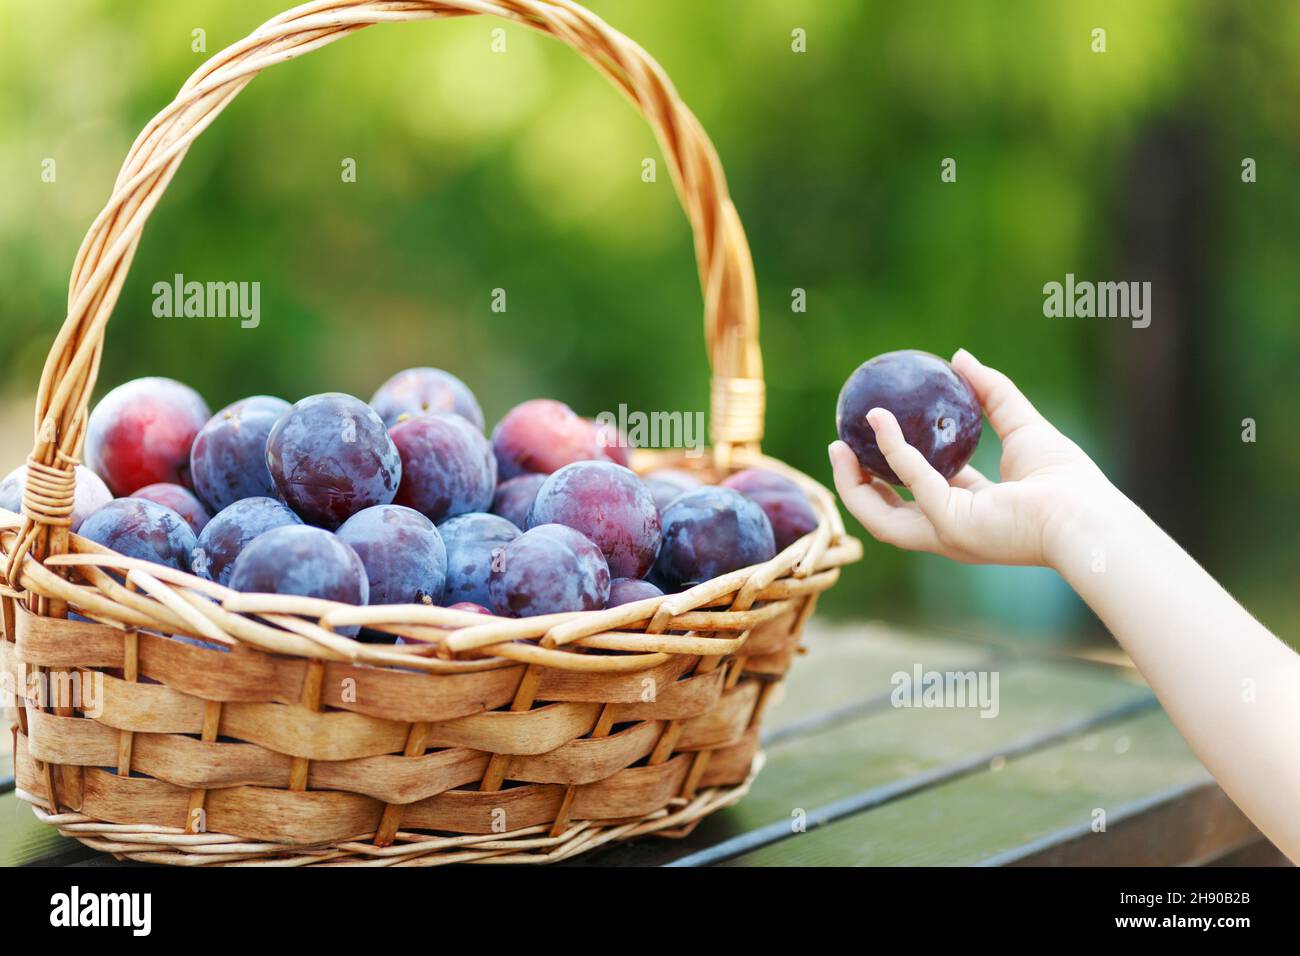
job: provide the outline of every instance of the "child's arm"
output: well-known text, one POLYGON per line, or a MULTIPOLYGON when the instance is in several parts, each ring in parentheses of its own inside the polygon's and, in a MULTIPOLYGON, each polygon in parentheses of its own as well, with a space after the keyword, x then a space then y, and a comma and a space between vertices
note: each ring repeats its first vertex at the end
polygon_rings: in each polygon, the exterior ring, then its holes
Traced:
POLYGON ((984 366, 962 349, 952 363, 971 383, 1003 445, 1000 483, 990 482, 969 466, 948 483, 904 439, 894 416, 881 409, 868 414, 880 449, 916 500, 904 502, 889 486, 862 473, 854 453, 841 441, 830 446, 836 486, 847 507, 876 539, 905 548, 933 552, 966 562, 1049 566, 1057 570, 1098 615, 1135 662, 1185 739, 1232 799, 1289 858, 1300 862, 1300 658, 1251 616, 1220 585, 1109 481, 1083 452, 1042 417, 1004 374, 984 366))

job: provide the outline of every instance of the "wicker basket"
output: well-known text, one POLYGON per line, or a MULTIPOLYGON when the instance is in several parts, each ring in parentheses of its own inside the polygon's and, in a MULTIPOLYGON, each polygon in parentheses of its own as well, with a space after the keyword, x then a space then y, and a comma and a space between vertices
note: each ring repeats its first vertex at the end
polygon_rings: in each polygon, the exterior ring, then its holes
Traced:
POLYGON ((280 15, 203 65, 133 144, 107 206, 91 227, 72 268, 69 314, 52 348, 39 388, 23 516, 0 512, 3 702, 13 706, 16 789, 41 819, 96 849, 143 861, 196 865, 240 863, 430 865, 452 862, 547 862, 640 834, 683 835, 705 815, 740 799, 760 765, 759 723, 793 657, 816 598, 862 550, 846 535, 831 494, 817 482, 759 453, 764 403, 752 261, 713 146, 660 67, 641 48, 569 0, 320 0, 280 15), (765 564, 742 569, 675 595, 601 611, 508 620, 425 606, 354 607, 292 597, 242 594, 154 564, 128 559, 69 533, 73 479, 107 323, 146 221, 194 140, 259 71, 333 42, 370 24, 469 15, 491 14, 558 38, 573 47, 629 97, 657 134, 694 233, 713 376, 710 455, 696 460, 638 451, 634 468, 685 465, 715 477, 758 464, 787 473, 806 490, 820 518, 818 528, 765 564), (335 632, 356 623, 425 642, 396 645, 358 643, 335 632))

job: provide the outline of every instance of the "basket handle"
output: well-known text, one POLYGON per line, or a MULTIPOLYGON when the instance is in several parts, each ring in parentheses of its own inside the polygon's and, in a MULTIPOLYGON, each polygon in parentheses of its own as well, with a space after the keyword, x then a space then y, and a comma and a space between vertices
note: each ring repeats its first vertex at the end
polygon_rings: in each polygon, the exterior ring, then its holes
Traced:
POLYGON ((35 437, 24 504, 25 522, 9 569, 11 582, 25 552, 63 551, 73 496, 73 471, 85 432, 88 406, 97 375, 107 323, 140 240, 142 229, 182 162, 190 145, 261 70, 327 45, 371 24, 480 15, 496 16, 559 39, 575 49, 630 99, 653 128, 692 227, 705 313, 705 335, 712 371, 710 433, 716 461, 727 468, 736 450, 757 450, 763 429, 764 389, 759 343, 756 286, 748 244, 728 191, 715 148, 658 63, 642 48, 572 0, 316 0, 276 16, 245 38, 212 57, 187 80, 175 99, 143 129, 123 164, 110 200, 89 229, 76 258, 70 282, 68 314, 47 358, 36 398, 35 437))

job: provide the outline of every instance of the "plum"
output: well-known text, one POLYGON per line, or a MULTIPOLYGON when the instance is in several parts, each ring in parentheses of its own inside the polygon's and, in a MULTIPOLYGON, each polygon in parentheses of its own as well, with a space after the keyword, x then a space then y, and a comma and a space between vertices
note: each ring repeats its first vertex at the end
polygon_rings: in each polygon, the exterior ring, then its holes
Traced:
MULTIPOLYGON (((75 468, 75 488, 70 530, 75 533, 89 516, 113 499, 113 495, 101 478, 87 467, 78 464, 75 468)), ((21 514, 27 471, 27 465, 21 465, 0 481, 0 508, 21 514)))
POLYGON ((701 486, 703 482, 695 475, 682 469, 665 468, 650 472, 643 476, 643 480, 649 488, 661 513, 677 496, 684 492, 701 486))
POLYGON ((192 570, 197 575, 228 586, 234 562, 244 548, 261 534, 279 527, 301 524, 301 520, 288 506, 270 497, 251 497, 235 502, 218 512, 207 524, 199 536, 192 563, 192 570))
POLYGON ((610 576, 608 565, 600 549, 578 531, 560 524, 543 524, 532 528, 506 545, 498 560, 493 561, 489 581, 492 608, 499 614, 516 617, 528 617, 551 613, 603 609, 609 596, 610 576))
POLYGON ((506 480, 497 486, 491 506, 492 513, 500 515, 510 521, 522 530, 527 528, 527 517, 540 487, 547 479, 546 475, 530 473, 506 480))
POLYGON ((229 581, 230 588, 243 592, 279 594, 318 598, 356 605, 368 604, 369 586, 364 565, 354 549, 334 534, 323 529, 302 524, 293 524, 279 527, 261 534, 245 547, 234 562, 229 581))
POLYGON ((605 556, 611 576, 640 578, 651 568, 658 552, 661 534, 660 517, 651 492, 631 470, 611 462, 583 461, 566 465, 550 475, 539 489, 528 518, 529 527, 550 524, 560 524, 577 530, 599 547, 605 556))
POLYGON ((470 602, 485 606, 492 606, 488 583, 494 562, 499 562, 505 546, 521 535, 520 529, 506 519, 497 515, 484 513, 470 513, 451 518, 437 525, 447 551, 447 571, 443 599, 446 604, 470 602))
POLYGON ((109 502, 88 517, 80 528, 81 536, 126 556, 160 564, 182 571, 189 571, 191 556, 197 544, 195 534, 184 518, 174 510, 152 501, 140 498, 119 498, 109 502))
POLYGON ((476 398, 464 382, 450 373, 437 368, 417 367, 396 373, 377 390, 370 403, 390 429, 402 416, 433 412, 450 412, 460 415, 471 423, 481 432, 484 427, 484 417, 476 398))
POLYGON ((448 609, 493 616, 493 612, 489 609, 479 604, 466 601, 462 601, 448 606, 448 609))
POLYGON ((760 506, 733 489, 716 486, 705 486, 682 494, 670 504, 663 514, 663 540, 650 580, 666 592, 675 592, 734 570, 770 560, 777 553, 771 524, 760 506))
POLYGON ((402 470, 401 480, 394 502, 417 510, 436 523, 464 513, 486 511, 491 504, 496 486, 497 466, 490 444, 480 431, 461 416, 450 413, 421 414, 400 421, 388 432, 401 458, 402 470))
POLYGON ((867 412, 879 406, 893 412, 908 443, 917 449, 945 479, 954 477, 969 461, 977 446, 982 429, 981 405, 970 384, 942 358, 922 351, 906 350, 884 353, 862 364, 849 376, 840 393, 835 416, 838 435, 852 448, 864 470, 894 485, 902 484, 877 447, 874 431, 866 419, 867 412))
POLYGON ((498 464, 499 477, 503 481, 528 472, 548 474, 567 464, 582 460, 616 460, 602 446, 602 441, 609 439, 597 423, 579 416, 563 402, 546 399, 536 399, 514 406, 493 429, 492 442, 498 464))
POLYGON ((806 495, 791 479, 767 469, 753 468, 734 473, 720 484, 737 491, 758 504, 766 514, 772 526, 777 550, 782 550, 817 527, 818 519, 806 495))
POLYGON ((171 483, 156 483, 137 490, 128 496, 152 501, 170 508, 182 516, 191 527, 197 536, 212 517, 195 494, 185 487, 171 483))
POLYGON ((661 597, 665 594, 659 587, 647 580, 632 578, 617 578, 611 581, 609 595, 605 606, 610 608, 651 598, 661 597))
POLYGON ((267 438, 266 460, 278 496, 308 523, 333 529, 364 508, 393 502, 403 473, 399 453, 377 413, 362 401, 342 393, 324 393, 303 399, 291 407, 274 424, 267 438))
POLYGON ((190 452, 195 437, 212 415, 200 394, 187 386, 169 378, 149 377, 129 381, 108 392, 93 409, 88 419, 85 442, 86 464, 101 477, 116 496, 128 496, 140 487, 165 481, 192 487, 190 476, 190 452))
POLYGON ((336 534, 356 551, 366 570, 370 591, 370 604, 400 604, 413 603, 436 604, 441 600, 446 575, 447 553, 439 532, 429 519, 415 510, 398 505, 380 505, 358 512, 341 525, 336 534))
POLYGON ((276 491, 266 460, 267 439, 274 424, 292 406, 281 398, 259 395, 237 401, 217 412, 198 432, 190 453, 190 469, 195 491, 211 510, 218 511, 239 500, 252 497, 275 497, 276 491))

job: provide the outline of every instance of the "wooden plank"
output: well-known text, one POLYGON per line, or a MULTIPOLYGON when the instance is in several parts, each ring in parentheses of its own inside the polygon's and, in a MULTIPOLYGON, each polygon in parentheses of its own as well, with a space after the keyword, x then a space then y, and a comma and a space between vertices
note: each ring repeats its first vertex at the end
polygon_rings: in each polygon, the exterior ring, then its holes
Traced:
POLYGON ((1000 711, 994 719, 984 719, 974 709, 884 709, 815 729, 807 735, 780 739, 768 747, 768 762, 749 795, 738 805, 707 819, 686 839, 671 843, 656 841, 603 851, 590 859, 593 865, 706 865, 791 836, 796 812, 805 811, 810 826, 893 801, 961 775, 977 772, 999 757, 1043 747, 1095 724, 1123 718, 1136 709, 1155 705, 1148 689, 1091 664, 1026 660, 1009 662, 1000 672, 1000 711))
POLYGON ((779 701, 769 705, 762 720, 766 743, 787 734, 798 734, 809 724, 887 706, 892 674, 909 670, 920 660, 928 669, 961 670, 984 667, 1003 652, 981 643, 908 634, 878 623, 826 624, 814 617, 806 628, 803 642, 808 652, 796 659, 786 680, 779 701))
MULTIPOLYGON (((1204 785, 1210 778, 1161 711, 1157 710, 991 769, 845 819, 728 861, 725 865, 751 866, 766 865, 834 866, 851 865, 970 865, 995 858, 1070 827, 1087 826, 1098 808, 1113 816, 1140 801, 1179 787, 1204 785)), ((1132 862, 1120 841, 1109 841, 1116 857, 1107 862, 1132 862)))
POLYGON ((1294 865, 1271 842, 1261 837, 1259 840, 1234 849, 1211 859, 1204 861, 1202 865, 1216 867, 1290 867, 1294 865))
POLYGON ((1208 780, 1178 786, 1137 801, 1110 813, 1105 832, 1094 832, 1090 823, 1068 827, 1011 852, 983 861, 981 865, 1076 866, 1099 866, 1121 864, 1152 866, 1196 865, 1262 838, 1261 834, 1215 783, 1208 780))

